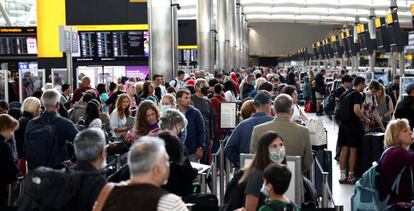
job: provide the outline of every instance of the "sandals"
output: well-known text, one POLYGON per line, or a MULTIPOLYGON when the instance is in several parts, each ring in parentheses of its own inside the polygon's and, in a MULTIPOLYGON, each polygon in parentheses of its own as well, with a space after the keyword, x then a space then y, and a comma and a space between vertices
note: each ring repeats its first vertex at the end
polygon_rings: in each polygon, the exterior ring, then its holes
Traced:
POLYGON ((347 178, 343 179, 340 179, 339 182, 341 184, 352 184, 352 185, 356 183, 356 178, 354 174, 349 174, 347 178))

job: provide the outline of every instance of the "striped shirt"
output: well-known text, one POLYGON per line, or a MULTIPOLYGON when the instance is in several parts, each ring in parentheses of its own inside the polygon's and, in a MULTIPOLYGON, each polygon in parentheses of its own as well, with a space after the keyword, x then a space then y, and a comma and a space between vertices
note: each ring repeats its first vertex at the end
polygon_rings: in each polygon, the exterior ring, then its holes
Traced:
POLYGON ((187 207, 186 206, 179 196, 178 196, 174 194, 164 194, 160 199, 158 203, 157 211, 188 211, 187 207))

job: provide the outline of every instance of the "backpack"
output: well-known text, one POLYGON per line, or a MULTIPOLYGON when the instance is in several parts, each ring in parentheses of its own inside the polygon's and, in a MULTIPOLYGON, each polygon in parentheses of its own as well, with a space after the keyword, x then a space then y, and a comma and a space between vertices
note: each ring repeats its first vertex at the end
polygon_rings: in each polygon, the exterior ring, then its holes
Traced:
POLYGON ((218 203, 219 205, 218 198, 213 194, 195 193, 193 194, 187 195, 183 197, 183 201, 188 204, 193 204, 192 209, 190 210, 197 211, 217 211, 218 209, 218 203))
POLYGON ((61 157, 63 153, 63 147, 58 144, 62 140, 57 140, 56 129, 54 125, 60 118, 42 120, 38 117, 31 121, 26 129, 25 140, 25 146, 26 156, 29 167, 29 169, 33 169, 39 166, 45 166, 52 167, 58 163, 65 159, 61 157))
POLYGON ((351 95, 357 91, 353 90, 351 91, 347 91, 342 94, 339 99, 339 101, 335 107, 334 112, 334 117, 337 123, 348 120, 353 116, 353 110, 351 104, 351 95))
MULTIPOLYGON (((351 210, 354 211, 362 210, 367 211, 377 211, 388 210, 394 205, 388 205, 391 193, 395 193, 398 194, 399 187, 401 178, 407 167, 403 167, 395 179, 390 189, 390 194, 386 197, 384 201, 380 201, 380 188, 378 184, 377 179, 381 176, 379 170, 379 166, 380 165, 376 164, 366 171, 358 181, 356 181, 354 194, 351 198, 351 210)), ((386 152, 390 149, 395 147, 390 147, 384 151, 380 159, 380 162, 386 152)), ((411 174, 411 181, 413 181, 413 175, 411 167, 409 167, 411 174)), ((412 190, 414 190, 412 182, 412 190)))
POLYGON ((95 175, 99 173, 87 173, 79 171, 73 171, 68 168, 60 169, 53 169, 46 167, 39 167, 31 172, 25 179, 23 195, 18 202, 18 211, 66 211, 79 210, 80 208, 79 197, 82 186, 83 177, 95 175))
POLYGON ((336 104, 335 99, 336 94, 336 90, 333 90, 329 95, 328 97, 324 99, 323 106, 324 104, 323 109, 327 115, 330 115, 334 113, 335 108, 336 104))
POLYGON ((244 192, 245 188, 245 184, 239 184, 239 182, 244 173, 244 171, 242 170, 238 170, 240 171, 235 172, 233 177, 227 185, 222 206, 220 207, 220 211, 232 211, 244 206, 244 196, 245 198, 244 192))

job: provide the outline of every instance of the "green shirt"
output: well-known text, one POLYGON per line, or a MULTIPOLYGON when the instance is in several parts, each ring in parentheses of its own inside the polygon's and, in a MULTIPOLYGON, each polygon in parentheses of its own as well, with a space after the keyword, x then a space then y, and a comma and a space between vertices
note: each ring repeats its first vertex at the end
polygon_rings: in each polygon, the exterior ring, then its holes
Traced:
POLYGON ((275 200, 273 201, 267 202, 266 204, 261 207, 260 207, 259 211, 299 211, 299 210, 295 204, 296 203, 290 202, 292 203, 287 204, 281 201, 275 200))

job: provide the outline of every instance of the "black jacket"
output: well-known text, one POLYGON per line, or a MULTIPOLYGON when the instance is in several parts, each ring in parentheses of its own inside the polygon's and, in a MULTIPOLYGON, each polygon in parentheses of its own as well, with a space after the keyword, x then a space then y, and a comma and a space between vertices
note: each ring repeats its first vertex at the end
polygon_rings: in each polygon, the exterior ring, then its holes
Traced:
POLYGON ((14 134, 15 136, 16 141, 16 145, 18 156, 19 159, 23 158, 25 154, 24 153, 24 141, 25 135, 24 137, 26 127, 29 121, 34 117, 31 113, 27 112, 23 112, 23 114, 19 119, 19 126, 18 130, 16 130, 14 134))
POLYGON ((0 134, 0 165, 2 169, 2 170, 0 174, 0 201, 5 196, 7 196, 7 186, 15 180, 16 182, 19 171, 17 166, 14 161, 12 153, 12 151, 9 144, 7 144, 5 139, 0 134))
POLYGON ((81 189, 79 192, 79 211, 88 211, 92 210, 94 203, 97 199, 101 190, 105 186, 106 182, 104 177, 99 170, 98 170, 93 166, 87 162, 83 161, 78 161, 72 168, 72 170, 79 171, 86 173, 86 175, 83 179, 81 189))
POLYGON ((398 102, 395 111, 395 118, 404 118, 408 119, 411 128, 413 128, 414 126, 414 96, 407 96, 402 99, 402 100, 398 102))

